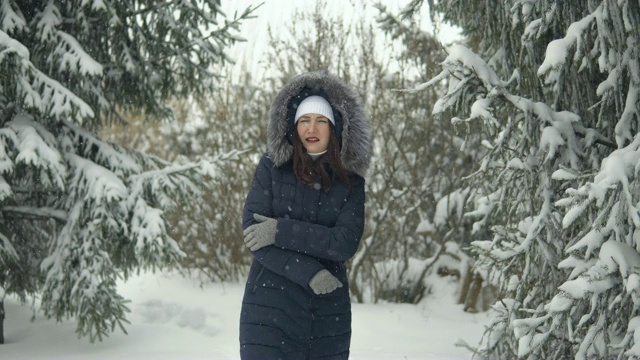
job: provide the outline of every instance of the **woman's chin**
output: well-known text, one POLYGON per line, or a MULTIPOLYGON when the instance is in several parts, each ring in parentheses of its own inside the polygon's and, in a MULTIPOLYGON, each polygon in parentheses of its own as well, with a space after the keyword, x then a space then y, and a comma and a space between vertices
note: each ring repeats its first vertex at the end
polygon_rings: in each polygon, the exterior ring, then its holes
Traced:
POLYGON ((317 146, 313 144, 305 144, 305 149, 306 149, 308 153, 318 153, 322 152, 326 150, 326 147, 323 148, 322 146, 317 146))

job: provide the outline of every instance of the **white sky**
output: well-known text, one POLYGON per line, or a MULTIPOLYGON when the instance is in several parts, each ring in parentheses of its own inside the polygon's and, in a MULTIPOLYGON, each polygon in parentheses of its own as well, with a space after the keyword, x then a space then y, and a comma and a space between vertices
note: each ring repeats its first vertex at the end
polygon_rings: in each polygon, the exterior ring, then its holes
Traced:
MULTIPOLYGON (((249 6, 256 6, 263 3, 254 13, 256 18, 247 20, 241 28, 241 36, 248 41, 235 45, 229 53, 240 65, 245 58, 250 62, 252 70, 258 70, 257 60, 265 49, 268 39, 267 30, 269 26, 275 30, 282 28, 290 23, 290 19, 295 10, 302 10, 306 8, 314 9, 316 0, 222 0, 222 8, 231 20, 234 16, 234 11, 240 13, 249 6)), ((353 0, 354 6, 348 0, 325 0, 327 10, 332 14, 344 14, 347 19, 362 15, 362 5, 366 5, 365 15, 374 22, 378 12, 373 6, 379 0, 353 0)), ((440 31, 437 35, 443 44, 448 44, 459 35, 457 30, 449 26, 442 26, 440 31)), ((398 14, 402 8, 408 4, 409 0, 388 0, 383 2, 392 13, 398 14)), ((434 32, 428 13, 428 8, 426 2, 420 13, 422 29, 434 32)))

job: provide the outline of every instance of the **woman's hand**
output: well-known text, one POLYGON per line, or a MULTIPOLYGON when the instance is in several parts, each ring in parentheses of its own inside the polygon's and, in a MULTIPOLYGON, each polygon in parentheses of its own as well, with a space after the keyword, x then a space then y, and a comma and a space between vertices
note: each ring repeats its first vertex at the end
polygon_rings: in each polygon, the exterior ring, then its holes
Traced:
POLYGON ((343 285, 340 281, 327 270, 321 270, 310 280, 309 285, 314 292, 314 293, 318 295, 331 293, 338 288, 342 287, 343 285))
POLYGON ((258 214, 254 214, 254 219, 260 223, 254 224, 246 228, 243 233, 245 245, 252 251, 258 250, 264 247, 275 243, 275 239, 277 223, 277 220, 258 214))

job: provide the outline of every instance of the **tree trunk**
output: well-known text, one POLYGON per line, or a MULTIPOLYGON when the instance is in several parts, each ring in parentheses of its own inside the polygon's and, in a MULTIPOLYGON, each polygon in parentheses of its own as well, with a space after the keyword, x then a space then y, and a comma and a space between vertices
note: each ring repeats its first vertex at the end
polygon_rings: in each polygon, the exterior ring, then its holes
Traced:
POLYGON ((471 283, 473 275, 471 271, 471 267, 467 266, 464 270, 463 268, 463 273, 461 273, 461 280, 460 278, 461 286, 458 301, 459 304, 465 304, 471 283))
POLYGON ((3 327, 5 316, 4 304, 4 300, 2 299, 0 299, 0 344, 4 344, 4 332, 3 327))
POLYGON ((477 273, 475 273, 468 292, 467 297, 464 304, 464 311, 467 312, 475 313, 478 311, 476 306, 479 295, 482 289, 483 278, 477 273))

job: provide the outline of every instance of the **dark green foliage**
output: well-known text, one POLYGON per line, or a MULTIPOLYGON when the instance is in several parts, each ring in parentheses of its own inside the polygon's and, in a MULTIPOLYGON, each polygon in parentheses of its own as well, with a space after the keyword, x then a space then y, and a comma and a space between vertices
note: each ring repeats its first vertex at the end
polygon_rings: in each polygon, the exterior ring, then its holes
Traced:
MULTIPOLYGON (((502 1, 472 2, 455 0, 429 2, 433 17, 461 27, 467 46, 451 46, 441 72, 427 85, 436 85, 447 80, 450 85, 433 110, 460 125, 480 125, 482 132, 468 131, 468 139, 481 139, 489 151, 478 167, 472 187, 476 209, 466 215, 477 219, 474 229, 489 235, 472 245, 480 266, 485 267, 500 290, 502 299, 494 305, 495 316, 478 350, 480 355, 490 358, 517 357, 548 358, 573 357, 638 356, 633 341, 637 311, 633 309, 637 287, 628 281, 636 276, 637 267, 630 274, 627 263, 637 256, 637 192, 637 170, 638 126, 640 81, 636 54, 640 51, 640 4, 636 1, 502 1), (626 290, 614 284, 627 283, 626 290)), ((410 15, 420 7, 422 1, 412 1, 405 14, 410 15)))
POLYGON ((236 33, 241 19, 249 17, 250 11, 229 22, 220 15, 218 0, 166 1, 21 1, 5 0, 0 7, 0 169, 0 290, 23 300, 28 296, 41 296, 41 306, 47 316, 57 318, 78 317, 78 334, 100 339, 125 321, 126 301, 116 291, 117 280, 128 277, 135 270, 177 266, 185 255, 167 230, 164 212, 201 196, 203 179, 214 175, 214 168, 234 154, 210 154, 207 161, 177 164, 106 142, 93 133, 108 121, 126 122, 122 114, 143 113, 147 119, 173 119, 173 110, 166 104, 171 98, 192 96, 201 98, 215 90, 219 78, 211 66, 228 62, 224 49, 239 39, 236 33))

